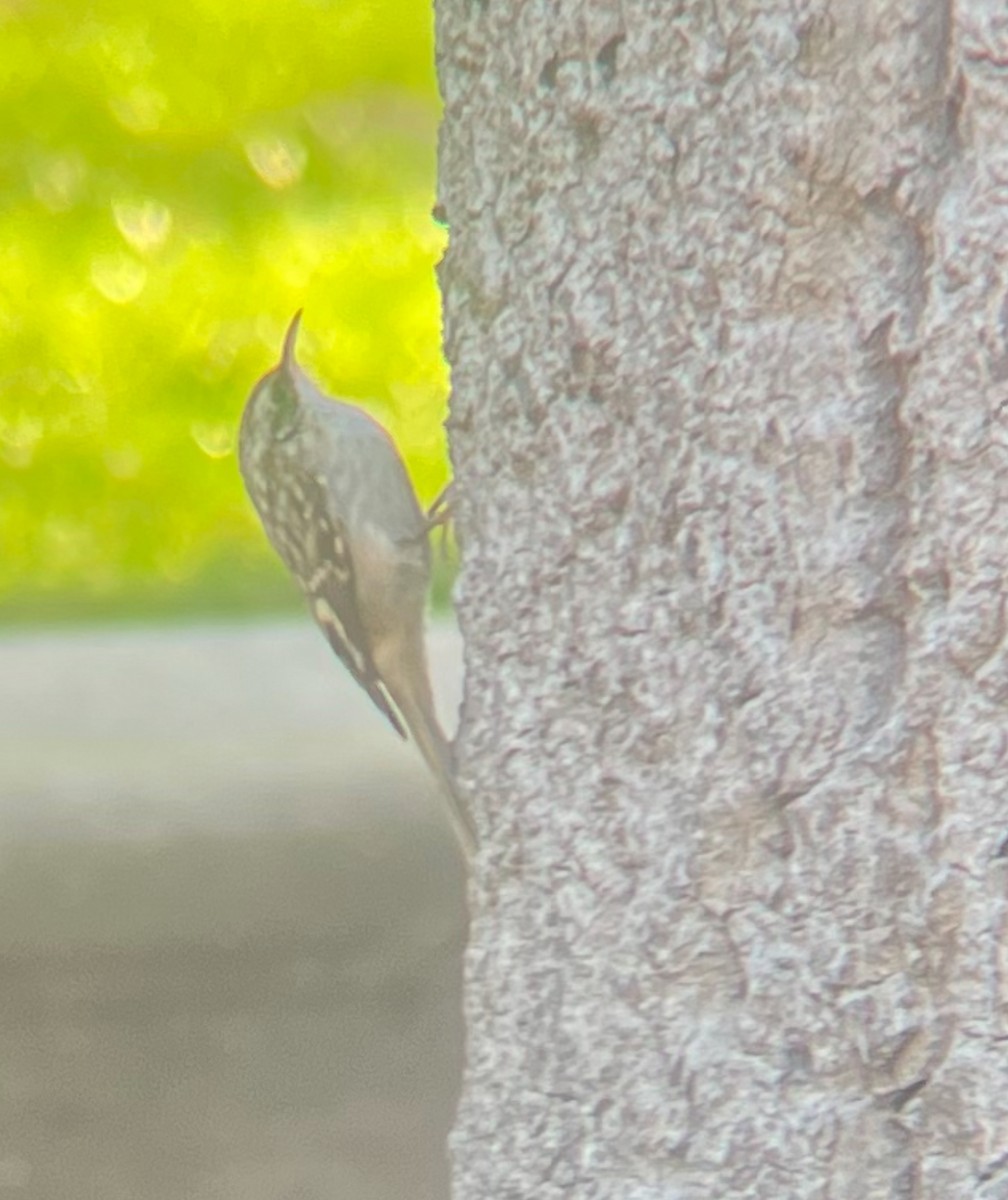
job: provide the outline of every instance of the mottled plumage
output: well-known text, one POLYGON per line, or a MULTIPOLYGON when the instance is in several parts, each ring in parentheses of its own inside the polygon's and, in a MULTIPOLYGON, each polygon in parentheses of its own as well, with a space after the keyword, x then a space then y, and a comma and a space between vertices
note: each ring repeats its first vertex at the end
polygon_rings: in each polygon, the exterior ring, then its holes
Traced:
POLYGON ((338 656, 401 737, 409 731, 446 794, 454 827, 467 852, 475 847, 475 830, 454 785, 450 749, 436 719, 427 672, 423 620, 431 568, 426 522, 394 442, 376 421, 357 407, 324 396, 295 362, 294 351, 300 313, 287 331, 281 363, 255 386, 244 411, 239 438, 239 460, 244 482, 270 541, 307 598, 312 614, 338 656))

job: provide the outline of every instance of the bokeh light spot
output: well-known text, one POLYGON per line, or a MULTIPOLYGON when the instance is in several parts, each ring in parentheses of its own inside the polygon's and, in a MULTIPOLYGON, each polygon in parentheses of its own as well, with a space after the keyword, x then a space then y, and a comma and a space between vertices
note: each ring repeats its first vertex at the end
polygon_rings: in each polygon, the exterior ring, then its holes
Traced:
POLYGON ((21 413, 5 419, 0 416, 0 456, 6 464, 15 469, 25 469, 33 463, 36 447, 43 437, 45 428, 41 418, 21 413))
POLYGON ((275 190, 281 190, 291 186, 301 178, 307 162, 307 150, 297 139, 275 136, 251 138, 245 144, 245 153, 252 168, 262 181, 275 190))
POLYGON ((159 91, 149 86, 138 85, 109 98, 109 107, 114 117, 125 129, 136 134, 146 134, 155 132, 161 125, 168 108, 167 98, 159 91))
POLYGON ((140 200, 115 199, 112 203, 113 214, 117 226, 125 241, 138 253, 145 254, 156 250, 163 246, 170 233, 172 225, 172 214, 168 206, 153 199, 148 198, 140 200))
POLYGON ((85 164, 80 155, 75 152, 46 158, 35 164, 31 171, 31 181, 33 193, 38 201, 51 212, 65 212, 72 208, 81 197, 86 175, 85 164))
POLYGON ((219 459, 225 457, 232 452, 234 437, 232 427, 224 422, 202 421, 193 421, 190 427, 191 436, 201 451, 212 459, 219 459))
POLYGON ((129 254, 104 255, 92 261, 90 274, 93 285, 107 299, 116 304, 127 304, 136 299, 142 292, 147 282, 147 271, 143 264, 129 254))

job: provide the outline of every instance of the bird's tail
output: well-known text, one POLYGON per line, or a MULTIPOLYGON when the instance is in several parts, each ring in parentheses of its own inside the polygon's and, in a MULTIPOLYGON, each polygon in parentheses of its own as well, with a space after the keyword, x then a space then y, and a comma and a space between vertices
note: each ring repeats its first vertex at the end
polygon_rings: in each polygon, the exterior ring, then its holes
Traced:
POLYGON ((477 833, 467 806, 456 785, 451 749, 436 716, 425 663, 421 662, 412 665, 409 679, 398 681, 399 686, 394 686, 391 680, 384 681, 428 767, 438 783, 447 805, 448 816, 454 832, 468 859, 474 855, 478 845, 477 833))

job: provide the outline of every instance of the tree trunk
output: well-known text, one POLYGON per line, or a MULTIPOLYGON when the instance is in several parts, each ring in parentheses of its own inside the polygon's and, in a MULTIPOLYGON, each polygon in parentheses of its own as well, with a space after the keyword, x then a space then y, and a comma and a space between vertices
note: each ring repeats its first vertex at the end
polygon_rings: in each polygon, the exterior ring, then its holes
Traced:
POLYGON ((1008 21, 991 1, 735 0, 731 3, 438 0, 440 70, 445 103, 440 196, 452 233, 443 273, 459 527, 466 557, 458 598, 469 671, 458 757, 484 839, 471 893, 474 921, 468 964, 469 1071, 453 1143, 457 1198, 767 1198, 1008 1197, 1008 736, 1004 585, 1008 533, 1008 21))

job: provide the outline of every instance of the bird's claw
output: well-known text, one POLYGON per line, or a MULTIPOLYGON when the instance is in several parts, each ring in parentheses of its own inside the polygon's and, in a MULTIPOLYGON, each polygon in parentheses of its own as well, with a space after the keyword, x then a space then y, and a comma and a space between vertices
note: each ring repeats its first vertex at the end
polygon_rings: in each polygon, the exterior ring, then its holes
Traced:
POLYGON ((446 556, 446 547, 447 527, 453 516, 451 500, 452 484, 448 484, 438 495, 426 511, 422 536, 426 537, 437 528, 441 528, 441 555, 446 556))
POLYGON ((425 532, 429 532, 438 527, 445 527, 452 518, 451 494, 453 486, 450 482, 438 495, 427 510, 425 532))

